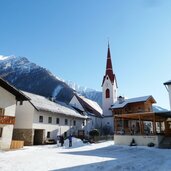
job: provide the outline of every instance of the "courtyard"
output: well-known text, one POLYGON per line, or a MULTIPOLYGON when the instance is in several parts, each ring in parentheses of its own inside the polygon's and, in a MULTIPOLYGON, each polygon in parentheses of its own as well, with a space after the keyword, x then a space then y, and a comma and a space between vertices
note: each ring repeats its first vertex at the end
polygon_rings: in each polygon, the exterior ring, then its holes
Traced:
POLYGON ((20 150, 11 151, 0 151, 0 170, 5 171, 28 171, 33 170, 48 171, 57 171, 55 170, 68 171, 66 170, 72 171, 76 170, 77 171, 97 171, 101 170, 110 171, 108 170, 131 171, 151 170, 160 171, 169 171, 171 167, 171 150, 167 149, 162 149, 138 146, 136 147, 124 146, 120 146, 114 145, 114 141, 109 141, 93 144, 84 144, 79 140, 74 138, 73 145, 70 149, 68 146, 68 142, 66 140, 63 148, 56 145, 27 146, 20 150))

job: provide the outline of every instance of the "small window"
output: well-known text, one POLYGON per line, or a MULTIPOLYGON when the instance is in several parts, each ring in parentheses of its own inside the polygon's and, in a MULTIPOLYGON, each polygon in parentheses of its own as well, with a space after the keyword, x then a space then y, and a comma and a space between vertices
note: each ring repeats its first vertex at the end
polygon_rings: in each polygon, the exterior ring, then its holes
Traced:
POLYGON ((68 121, 69 120, 65 119, 65 125, 68 125, 68 121))
POLYGON ((48 117, 48 123, 52 123, 52 117, 48 117))
POLYGON ((43 116, 39 116, 39 122, 42 123, 43 123, 43 116))
POLYGON ((85 122, 83 120, 82 125, 85 126, 85 122))
POLYGON ((74 120, 73 123, 74 126, 76 126, 76 120, 74 120))
POLYGON ((106 89, 106 98, 110 98, 110 90, 108 89, 106 89))
POLYGON ((50 138, 50 132, 47 132, 47 138, 50 138))
POLYGON ((0 128, 0 137, 2 137, 3 128, 0 128))
POLYGON ((59 124, 60 121, 59 118, 56 118, 56 124, 59 124))

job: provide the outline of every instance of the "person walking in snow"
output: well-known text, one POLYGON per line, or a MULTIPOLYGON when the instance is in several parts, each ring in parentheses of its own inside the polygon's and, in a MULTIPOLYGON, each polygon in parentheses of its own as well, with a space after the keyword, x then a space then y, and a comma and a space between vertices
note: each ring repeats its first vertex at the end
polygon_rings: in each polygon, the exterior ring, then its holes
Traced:
POLYGON ((71 135, 68 137, 69 141, 69 147, 72 147, 72 135, 71 135))
POLYGON ((62 134, 60 137, 61 148, 62 147, 64 143, 64 138, 62 134))

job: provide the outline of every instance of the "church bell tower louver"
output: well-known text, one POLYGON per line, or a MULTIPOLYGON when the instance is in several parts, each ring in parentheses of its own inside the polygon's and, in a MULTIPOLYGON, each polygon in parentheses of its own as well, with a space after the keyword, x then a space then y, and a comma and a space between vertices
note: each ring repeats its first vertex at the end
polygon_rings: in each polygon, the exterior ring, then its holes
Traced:
POLYGON ((114 130, 114 123, 113 125, 114 120, 113 118, 112 111, 110 109, 111 105, 115 102, 117 101, 117 82, 115 74, 113 72, 111 56, 109 44, 108 45, 107 55, 106 68, 105 75, 104 75, 102 83, 102 101, 103 117, 104 115, 103 122, 103 128, 106 125, 111 127, 112 131, 114 130))

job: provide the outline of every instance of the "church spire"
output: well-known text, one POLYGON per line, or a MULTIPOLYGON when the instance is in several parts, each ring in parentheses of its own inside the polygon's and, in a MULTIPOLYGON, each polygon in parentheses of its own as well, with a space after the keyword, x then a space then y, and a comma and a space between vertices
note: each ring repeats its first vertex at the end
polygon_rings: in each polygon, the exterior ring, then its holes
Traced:
POLYGON ((104 81, 106 77, 107 76, 108 76, 112 84, 114 83, 115 75, 113 73, 112 63, 110 50, 109 41, 108 44, 107 57, 106 66, 106 70, 105 75, 103 79, 102 86, 103 86, 104 81))
MULTIPOLYGON (((108 47, 107 56, 106 69, 106 75, 109 75, 110 78, 110 75, 113 75, 112 63, 111 58, 110 47, 108 42, 108 47)), ((112 81, 112 80, 111 79, 111 81, 112 81)))

